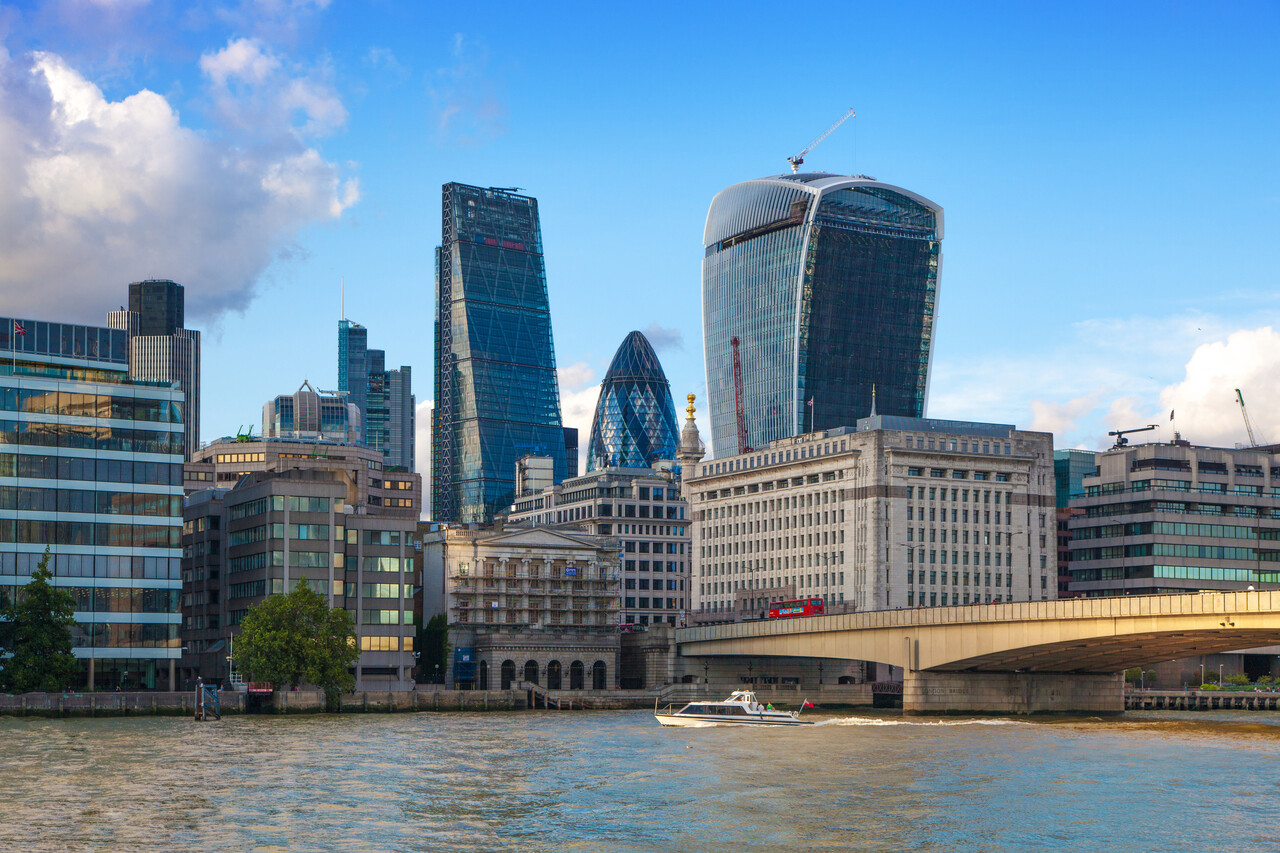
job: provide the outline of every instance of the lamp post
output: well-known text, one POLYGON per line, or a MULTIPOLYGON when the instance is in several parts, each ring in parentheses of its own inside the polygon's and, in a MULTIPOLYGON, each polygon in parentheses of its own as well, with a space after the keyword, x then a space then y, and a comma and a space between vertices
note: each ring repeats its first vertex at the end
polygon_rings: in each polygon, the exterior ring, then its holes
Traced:
POLYGON ((823 684, 823 680, 824 662, 821 660, 819 660, 817 667, 819 674, 819 685, 823 684))
POLYGON ((1223 683, 1223 664, 1220 663, 1219 668, 1219 677, 1218 686, 1221 687, 1223 683))
POLYGON ((1201 673, 1201 677, 1200 682, 1202 686, 1204 684, 1205 674, 1205 670, 1204 672, 1205 665, 1202 659, 1202 663, 1200 665, 1201 673))
POLYGON ((703 665, 704 673, 704 684, 709 684, 708 672, 709 668, 709 664, 705 659, 703 665))
POLYGON ((748 665, 748 674, 749 672, 748 682, 754 684, 754 678, 753 674, 754 666, 753 661, 749 660, 748 665))

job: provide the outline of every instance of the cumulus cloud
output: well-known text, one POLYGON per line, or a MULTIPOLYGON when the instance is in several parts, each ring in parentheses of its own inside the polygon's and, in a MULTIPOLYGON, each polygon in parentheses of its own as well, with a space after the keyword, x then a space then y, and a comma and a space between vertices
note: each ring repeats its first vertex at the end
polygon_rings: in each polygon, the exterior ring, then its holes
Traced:
POLYGON ((251 83, 263 83, 280 67, 280 61, 256 39, 241 38, 231 40, 226 47, 218 51, 202 55, 199 63, 201 70, 216 86, 226 87, 231 80, 241 80, 251 83))
POLYGON ((507 109, 499 91, 499 85, 489 68, 489 49, 482 41, 469 39, 459 32, 454 37, 451 47, 451 64, 436 70, 427 85, 433 108, 438 142, 468 147, 483 145, 507 132, 507 109))
POLYGON ((301 140, 330 134, 344 126, 349 115, 339 97, 325 79, 328 70, 322 65, 314 69, 286 68, 282 60, 257 39, 240 38, 229 40, 225 48, 202 55, 199 67, 210 82, 215 106, 224 122, 238 131, 266 142, 274 142, 279 134, 287 133, 301 140))
POLYGON ((682 331, 677 328, 666 329, 655 322, 644 330, 644 334, 656 351, 673 350, 682 350, 684 345, 682 331))
MULTIPOLYGON (((359 199, 358 183, 294 134, 277 133, 269 144, 255 137, 201 135, 182 125, 179 114, 163 96, 144 89, 119 101, 108 101, 100 89, 54 53, 36 53, 14 59, 0 52, 0 233, 0 292, 7 310, 19 315, 102 323, 105 311, 120 304, 125 284, 151 274, 171 278, 187 286, 188 316, 207 322, 229 309, 242 309, 252 297, 257 278, 276 257, 288 252, 290 242, 303 225, 334 218, 359 199)), ((211 55, 204 69, 214 87, 269 78, 279 66, 261 46, 249 45, 211 55)), ((306 119, 332 126, 334 114, 315 107, 306 119)))
POLYGON ((559 387, 563 426, 579 429, 579 452, 580 470, 585 470, 585 461, 592 423, 599 394, 599 382, 596 378, 596 371, 586 363, 580 362, 558 369, 559 387))
POLYGON ((1160 394, 1161 409, 1166 420, 1170 411, 1176 412, 1175 424, 1185 437, 1197 444, 1225 446, 1249 442, 1243 418, 1234 390, 1242 390, 1257 439, 1261 443, 1280 441, 1280 394, 1277 385, 1280 374, 1280 335, 1270 325, 1259 329, 1235 331, 1224 340, 1198 346, 1188 362, 1183 380, 1166 388, 1160 394))
POLYGON ((423 498, 421 519, 431 518, 431 498, 430 491, 431 469, 431 414, 434 402, 428 400, 417 403, 415 410, 415 470, 423 478, 423 498))
POLYGON ((1042 431, 1060 434, 1074 430, 1080 418, 1094 410, 1097 404, 1097 393, 1073 399, 1061 404, 1049 403, 1037 400, 1031 402, 1032 420, 1028 428, 1035 431, 1042 431))

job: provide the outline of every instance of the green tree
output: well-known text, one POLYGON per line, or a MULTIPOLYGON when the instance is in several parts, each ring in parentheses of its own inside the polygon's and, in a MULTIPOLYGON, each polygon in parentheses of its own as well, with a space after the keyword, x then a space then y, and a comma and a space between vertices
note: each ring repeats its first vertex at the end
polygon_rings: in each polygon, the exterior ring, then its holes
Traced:
POLYGON ((354 621, 345 609, 328 606, 324 597, 302 580, 289 594, 270 596, 250 610, 242 623, 235 645, 238 667, 256 680, 270 681, 278 687, 295 687, 304 683, 314 684, 324 690, 328 708, 339 708, 341 691, 355 686, 351 670, 359 656, 354 621))
POLYGON ((12 600, 0 607, 0 651, 8 655, 0 661, 0 687, 10 693, 23 693, 31 691, 60 691, 72 685, 79 676, 80 665, 72 653, 72 636, 74 601, 69 592, 51 585, 52 573, 47 569, 50 555, 47 549, 31 579, 12 600))
POLYGON ((449 649, 447 620, 445 614, 436 614, 418 631, 417 646, 419 652, 420 672, 419 681, 431 681, 447 673, 449 649))

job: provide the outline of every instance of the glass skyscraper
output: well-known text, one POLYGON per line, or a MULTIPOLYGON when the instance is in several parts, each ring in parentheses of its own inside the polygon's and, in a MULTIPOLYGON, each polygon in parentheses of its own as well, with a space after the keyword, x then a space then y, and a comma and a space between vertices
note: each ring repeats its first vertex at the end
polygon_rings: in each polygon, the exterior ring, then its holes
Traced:
POLYGON ((640 331, 631 331, 618 349, 603 380, 591 430, 587 462, 587 472, 613 467, 650 468, 658 459, 674 459, 679 439, 674 406, 668 382, 655 352, 645 336, 640 331))
POLYGON ((183 477, 183 393, 175 382, 134 380, 129 377, 129 331, 0 317, 0 548, 0 603, 18 594, 48 548, 54 584, 68 591, 75 601, 74 654, 83 662, 83 682, 86 686, 175 689, 174 668, 180 655, 179 612, 183 477))
POLYGON ((925 413, 935 320, 943 215, 940 206, 914 193, 863 176, 799 173, 752 180, 722 190, 711 202, 704 233, 703 294, 704 345, 713 447, 716 457, 739 453, 733 341, 738 339, 739 378, 747 445, 759 447, 780 438, 852 424, 871 413, 873 385, 877 414, 923 417, 925 413))
POLYGON ((450 183, 443 186, 443 239, 436 256, 435 402, 432 437, 432 506, 436 521, 485 523, 513 502, 516 459, 528 455, 552 457, 556 482, 563 480, 567 471, 537 200, 508 190, 450 183))
POLYGON ((386 370, 385 350, 368 348, 368 333, 366 327, 345 318, 339 321, 338 358, 338 392, 358 408, 361 416, 358 441, 365 446, 382 451, 387 467, 411 471, 415 469, 414 453, 415 411, 416 399, 412 392, 412 368, 403 365, 398 369, 386 370))

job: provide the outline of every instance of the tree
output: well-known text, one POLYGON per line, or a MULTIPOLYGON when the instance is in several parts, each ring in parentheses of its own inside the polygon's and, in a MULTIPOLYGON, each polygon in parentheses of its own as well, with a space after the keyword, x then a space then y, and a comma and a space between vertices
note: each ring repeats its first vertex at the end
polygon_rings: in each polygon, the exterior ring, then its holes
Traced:
POLYGON ((294 687, 304 683, 314 684, 325 691, 327 707, 334 710, 339 706, 341 691, 355 686, 350 669, 360 657, 353 619, 347 611, 338 607, 329 607, 323 596, 311 588, 304 579, 288 594, 270 596, 249 611, 236 638, 237 665, 255 680, 271 681, 277 686, 294 687))
POLYGON ((48 569, 50 554, 47 548, 31 579, 12 600, 0 607, 0 650, 9 654, 0 661, 0 687, 13 694, 34 691, 56 692, 70 687, 79 677, 80 665, 72 653, 72 628, 74 624, 74 598, 64 590, 51 585, 52 574, 48 569))

